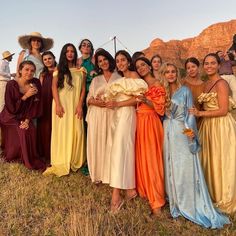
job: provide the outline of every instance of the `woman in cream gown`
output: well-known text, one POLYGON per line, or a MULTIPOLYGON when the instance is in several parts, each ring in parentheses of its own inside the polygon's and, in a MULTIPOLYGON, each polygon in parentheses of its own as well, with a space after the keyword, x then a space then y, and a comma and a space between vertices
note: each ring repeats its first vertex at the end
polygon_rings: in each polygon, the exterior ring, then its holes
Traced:
POLYGON ((110 133, 112 118, 113 120, 114 110, 105 107, 105 100, 103 99, 103 95, 107 87, 113 82, 117 80, 120 76, 118 73, 114 72, 115 68, 115 61, 111 55, 107 51, 103 50, 99 50, 95 55, 95 65, 99 75, 94 78, 91 83, 87 97, 87 103, 88 107, 86 119, 88 125, 87 128, 87 159, 89 171, 92 182, 99 183, 99 182, 106 183, 110 183, 110 165, 111 133, 110 133))
POLYGON ((126 199, 129 200, 137 196, 135 188, 136 187, 135 180, 135 142, 136 120, 136 109, 135 111, 136 100, 135 96, 145 92, 147 89, 147 85, 142 79, 138 79, 138 76, 136 72, 132 71, 132 60, 130 55, 126 51, 122 50, 117 52, 115 57, 117 69, 124 77, 114 82, 109 86, 105 95, 108 101, 106 107, 111 109, 115 109, 113 120, 111 125, 112 139, 110 177, 110 185, 113 189, 111 204, 111 212, 115 213, 120 209, 124 202, 120 194, 120 189, 126 190, 126 199))
POLYGON ((60 177, 61 176, 69 174, 70 170, 77 171, 83 164, 85 160, 85 147, 84 126, 82 108, 85 92, 85 72, 76 68, 77 52, 73 44, 67 43, 62 49, 58 66, 58 70, 54 72, 52 84, 53 99, 52 110, 52 123, 51 146, 51 166, 43 174, 45 175, 54 174, 60 177))
POLYGON ((236 211, 236 151, 235 147, 236 139, 236 123, 229 111, 231 104, 229 98, 229 87, 226 81, 225 81, 219 76, 218 72, 220 61, 219 57, 215 54, 211 53, 206 56, 203 62, 203 67, 209 78, 204 93, 201 94, 198 99, 199 103, 203 104, 203 111, 200 111, 195 108, 190 109, 191 113, 198 117, 202 117, 202 121, 199 130, 199 136, 202 148, 201 155, 201 161, 205 177, 211 197, 216 206, 220 208, 224 212, 231 214, 236 211))

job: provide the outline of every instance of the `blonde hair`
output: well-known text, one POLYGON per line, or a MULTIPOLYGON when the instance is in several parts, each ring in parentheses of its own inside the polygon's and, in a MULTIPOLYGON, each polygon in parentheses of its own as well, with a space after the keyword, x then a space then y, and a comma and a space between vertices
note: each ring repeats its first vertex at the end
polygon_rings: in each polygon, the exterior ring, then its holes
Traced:
POLYGON ((169 112, 170 112, 171 106, 171 98, 169 82, 165 79, 165 75, 167 71, 167 68, 170 66, 174 67, 176 71, 176 75, 177 79, 176 81, 178 89, 179 88, 181 87, 180 76, 179 71, 176 65, 172 63, 166 62, 162 64, 158 72, 159 76, 159 78, 164 87, 166 91, 166 111, 169 112))

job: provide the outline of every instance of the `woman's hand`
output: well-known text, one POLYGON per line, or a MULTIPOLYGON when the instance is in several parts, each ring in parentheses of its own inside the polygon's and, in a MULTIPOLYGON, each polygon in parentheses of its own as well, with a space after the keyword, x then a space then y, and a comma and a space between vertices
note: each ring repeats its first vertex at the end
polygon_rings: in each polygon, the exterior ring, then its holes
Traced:
POLYGON ((135 96, 137 102, 139 102, 146 103, 147 101, 147 100, 144 94, 139 94, 141 95, 135 96))
POLYGON ((192 140, 195 136, 194 130, 189 128, 185 128, 183 131, 184 136, 185 135, 192 140))
POLYGON ((20 122, 20 124, 19 128, 22 129, 26 129, 26 131, 29 127, 29 120, 27 119, 25 120, 20 122))
POLYGON ((95 70, 92 70, 90 73, 91 78, 92 77, 95 77, 97 74, 95 70))
POLYGON ((25 100, 30 97, 38 93, 38 89, 35 87, 30 87, 27 91, 22 98, 24 99, 22 100, 25 100))
POLYGON ((200 117, 201 115, 201 110, 200 112, 197 108, 193 107, 188 110, 190 114, 195 115, 193 116, 200 117))
POLYGON ((108 101, 106 104, 106 108, 113 109, 117 107, 118 107, 118 102, 114 101, 108 101))
POLYGON ((83 117, 83 110, 81 105, 78 105, 76 109, 75 116, 76 114, 78 119, 82 119, 83 117))
POLYGON ((61 105, 56 105, 56 115, 60 118, 62 118, 65 112, 63 106, 61 105))
POLYGON ((106 102, 102 99, 101 100, 101 96, 97 96, 96 98, 93 98, 93 103, 95 106, 104 107, 106 106, 106 102))

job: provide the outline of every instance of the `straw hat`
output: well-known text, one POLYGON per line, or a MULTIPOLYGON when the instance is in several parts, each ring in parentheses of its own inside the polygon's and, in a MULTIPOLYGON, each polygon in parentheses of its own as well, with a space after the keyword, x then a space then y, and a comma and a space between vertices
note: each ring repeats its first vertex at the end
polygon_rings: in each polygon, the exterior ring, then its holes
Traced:
POLYGON ((33 32, 28 35, 23 35, 18 37, 18 41, 20 45, 23 49, 29 49, 31 48, 30 41, 31 38, 38 38, 42 40, 43 44, 43 49, 42 47, 41 52, 47 51, 48 50, 52 48, 54 42, 52 38, 45 38, 38 32, 33 32))
POLYGON ((14 55, 16 53, 11 53, 8 51, 4 51, 2 54, 2 59, 5 59, 9 57, 14 55))

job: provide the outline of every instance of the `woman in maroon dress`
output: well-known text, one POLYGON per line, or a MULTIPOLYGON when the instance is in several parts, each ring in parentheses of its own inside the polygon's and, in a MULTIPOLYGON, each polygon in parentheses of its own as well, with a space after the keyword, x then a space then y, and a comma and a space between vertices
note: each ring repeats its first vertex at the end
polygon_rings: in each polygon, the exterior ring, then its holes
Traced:
POLYGON ((45 160, 48 164, 50 161, 50 152, 51 136, 52 114, 52 84, 53 72, 55 68, 56 64, 54 55, 51 51, 47 51, 42 54, 42 58, 44 66, 44 68, 40 75, 40 80, 42 87, 41 93, 42 111, 42 116, 38 119, 37 128, 37 144, 40 156, 44 157, 45 160))
POLYGON ((7 83, 5 97, 5 106, 3 110, 0 114, 0 124, 2 129, 4 142, 4 146, 3 148, 5 160, 9 162, 17 160, 23 162, 26 167, 30 169, 44 169, 45 167, 44 163, 39 158, 36 147, 36 129, 33 123, 32 119, 37 118, 41 112, 41 103, 40 99, 41 95, 41 89, 40 80, 33 78, 36 68, 33 62, 29 61, 25 61, 19 64, 19 75, 16 80, 12 80, 7 83))

